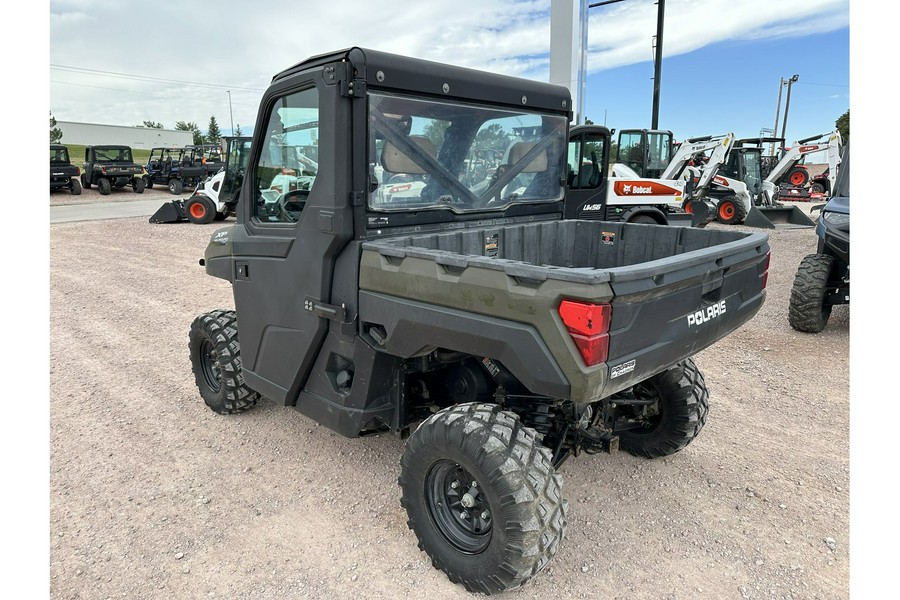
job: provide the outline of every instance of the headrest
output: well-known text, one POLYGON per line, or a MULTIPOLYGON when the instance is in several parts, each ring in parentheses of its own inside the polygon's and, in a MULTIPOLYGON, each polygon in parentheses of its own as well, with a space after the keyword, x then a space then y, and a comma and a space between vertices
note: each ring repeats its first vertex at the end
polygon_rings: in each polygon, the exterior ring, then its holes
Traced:
MULTIPOLYGON (((511 166, 516 163, 528 153, 536 144, 535 142, 518 142, 511 147, 508 162, 511 166)), ((548 167, 548 163, 546 151, 542 151, 521 171, 528 173, 541 172, 546 171, 548 167)))
MULTIPOLYGON (((393 173, 398 173, 421 174, 426 172, 423 168, 414 162, 410 157, 405 154, 391 142, 386 142, 382 151, 382 165, 386 171, 393 173)), ((431 140, 425 136, 415 135, 407 137, 427 154, 433 158, 436 157, 435 147, 431 140)))

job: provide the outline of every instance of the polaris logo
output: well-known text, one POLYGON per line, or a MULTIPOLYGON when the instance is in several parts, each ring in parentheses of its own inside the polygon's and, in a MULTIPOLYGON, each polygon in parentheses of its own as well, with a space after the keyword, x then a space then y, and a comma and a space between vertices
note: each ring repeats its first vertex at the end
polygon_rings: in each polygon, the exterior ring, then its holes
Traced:
POLYGON ((687 316, 688 327, 696 326, 710 321, 726 313, 726 302, 723 300, 706 308, 705 310, 700 310, 688 315, 687 316))

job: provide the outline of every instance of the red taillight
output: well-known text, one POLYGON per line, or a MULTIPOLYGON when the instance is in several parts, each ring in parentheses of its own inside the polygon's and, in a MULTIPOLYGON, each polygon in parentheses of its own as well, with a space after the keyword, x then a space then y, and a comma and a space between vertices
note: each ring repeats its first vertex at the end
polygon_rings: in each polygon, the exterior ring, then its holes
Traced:
POLYGON ((593 366, 607 361, 609 348, 609 328, 611 316, 611 306, 607 304, 594 304, 565 300, 560 303, 558 312, 571 337, 587 366, 593 366))
POLYGON ((771 252, 767 252, 764 269, 763 280, 763 289, 765 289, 767 285, 771 255, 771 252))

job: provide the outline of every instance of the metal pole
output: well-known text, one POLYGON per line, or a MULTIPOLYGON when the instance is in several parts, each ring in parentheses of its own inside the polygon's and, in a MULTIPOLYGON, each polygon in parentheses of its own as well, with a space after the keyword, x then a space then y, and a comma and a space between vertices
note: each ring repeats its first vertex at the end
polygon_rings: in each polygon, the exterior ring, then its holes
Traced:
POLYGON ((788 116, 789 106, 791 93, 791 89, 792 83, 796 82, 799 78, 798 74, 794 74, 787 82, 787 92, 785 104, 785 110, 783 123, 782 128, 782 133, 781 137, 785 138, 785 141, 787 141, 786 136, 786 127, 788 116))
POLYGON ((234 130, 233 115, 232 108, 231 95, 230 90, 227 90, 228 97, 229 101, 229 111, 230 115, 231 131, 231 135, 234 136, 234 130))
POLYGON ((665 0, 658 0, 658 18, 656 40, 656 54, 654 72, 653 106, 652 111, 652 129, 658 129, 659 105, 659 101, 661 81, 661 72, 663 40, 665 0))
MULTIPOLYGON (((773 137, 778 137, 778 125, 780 114, 780 108, 782 93, 785 81, 783 77, 780 78, 778 98, 776 111, 775 122, 773 132, 773 137)), ((775 156, 775 143, 773 140, 771 148, 771 152, 772 156, 775 156)))

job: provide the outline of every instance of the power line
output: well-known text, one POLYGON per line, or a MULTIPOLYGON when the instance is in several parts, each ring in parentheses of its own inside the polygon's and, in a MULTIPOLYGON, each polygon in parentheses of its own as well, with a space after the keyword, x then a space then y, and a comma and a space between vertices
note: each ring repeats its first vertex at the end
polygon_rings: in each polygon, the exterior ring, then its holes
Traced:
POLYGON ((807 85, 825 86, 832 87, 840 87, 849 88, 850 86, 846 84, 837 84, 821 83, 805 82, 801 81, 800 84, 807 85))
MULTIPOLYGON (((90 85, 71 82, 60 81, 52 79, 48 81, 51 83, 96 89, 119 92, 125 92, 150 97, 165 99, 171 98, 169 96, 165 96, 160 94, 141 91, 90 85)), ((259 105, 246 103, 234 102, 235 105, 255 108, 259 105)), ((192 101, 203 101, 214 104, 217 102, 208 98, 206 99, 200 98, 192 101)))
POLYGON ((51 68, 56 69, 83 73, 97 75, 144 81, 167 83, 182 85, 193 85, 195 86, 248 91, 253 92, 264 92, 264 89, 243 87, 230 85, 215 84, 193 81, 174 80, 115 72, 56 64, 50 64, 51 68))

